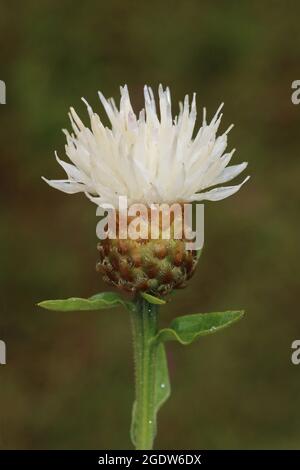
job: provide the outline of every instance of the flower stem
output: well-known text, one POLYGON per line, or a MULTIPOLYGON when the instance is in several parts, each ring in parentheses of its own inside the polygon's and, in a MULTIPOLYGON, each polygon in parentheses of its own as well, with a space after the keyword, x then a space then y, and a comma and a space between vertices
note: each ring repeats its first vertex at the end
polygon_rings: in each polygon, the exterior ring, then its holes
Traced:
POLYGON ((154 337, 157 332, 158 312, 158 306, 150 303, 141 297, 136 301, 136 309, 131 312, 133 331, 134 354, 135 368, 135 391, 136 395, 135 399, 132 431, 133 439, 137 450, 145 450, 152 449, 155 433, 155 405, 154 401, 155 387, 155 364, 156 348, 150 340, 154 337))

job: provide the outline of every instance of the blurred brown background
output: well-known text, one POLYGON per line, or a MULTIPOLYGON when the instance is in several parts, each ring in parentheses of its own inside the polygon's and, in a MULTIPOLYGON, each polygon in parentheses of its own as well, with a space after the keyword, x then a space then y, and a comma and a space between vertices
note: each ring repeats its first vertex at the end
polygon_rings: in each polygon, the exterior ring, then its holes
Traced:
POLYGON ((235 127, 230 133, 229 148, 237 147, 235 162, 249 161, 250 182, 235 196, 220 202, 206 204, 206 234, 205 249, 197 273, 187 289, 177 293, 173 302, 161 309, 162 325, 178 314, 245 308, 247 314, 244 320, 225 331, 186 347, 171 343, 167 345, 173 393, 160 413, 156 448, 300 448, 300 366, 291 365, 291 341, 300 338, 299 285, 299 248, 300 107, 291 103, 291 82, 300 78, 299 2, 260 1, 246 2, 219 2, 188 0, 176 2, 100 1, 12 1, 0 3, 0 78, 7 84, 7 105, 0 105, 1 199, 0 239, 1 243, 1 291, 0 336, 7 343, 7 365, 0 367, 0 449, 51 449, 130 448, 129 428, 133 391, 133 377, 130 326, 127 312, 120 310, 66 314, 41 311, 34 304, 42 299, 90 295, 105 289, 94 269, 96 260, 95 207, 82 195, 67 196, 49 188, 39 177, 61 178, 64 174, 55 161, 54 149, 64 156, 64 137, 59 129, 68 126, 67 110, 72 104, 87 123, 86 109, 79 97, 83 96, 104 116, 97 98, 99 88, 107 96, 119 97, 119 85, 128 83, 136 110, 142 106, 142 87, 146 83, 156 88, 160 82, 171 87, 174 109, 185 93, 197 92, 199 113, 207 105, 210 118, 224 99, 225 105, 222 130, 234 121, 235 127))

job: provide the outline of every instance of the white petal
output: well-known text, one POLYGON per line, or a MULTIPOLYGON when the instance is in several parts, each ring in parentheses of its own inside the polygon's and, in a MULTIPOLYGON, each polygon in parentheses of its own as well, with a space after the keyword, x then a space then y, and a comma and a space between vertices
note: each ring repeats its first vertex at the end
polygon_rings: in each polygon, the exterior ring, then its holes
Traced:
POLYGON ((86 197, 91 201, 99 206, 100 206, 103 201, 103 198, 99 196, 98 197, 94 196, 93 196, 87 192, 85 192, 86 197))
POLYGON ((87 108, 89 116, 90 116, 91 119, 94 113, 92 108, 84 97, 81 98, 81 99, 85 104, 87 108))
POLYGON ((190 198, 190 201, 202 201, 200 200, 218 201, 224 199, 232 195, 238 191, 242 186, 245 183, 249 180, 250 176, 249 176, 245 178, 245 179, 240 185, 224 187, 215 188, 209 191, 203 193, 195 194, 190 198))
POLYGON ((52 187, 68 194, 72 194, 80 192, 84 192, 86 189, 85 185, 79 183, 73 182, 68 181, 70 180, 49 180, 44 177, 41 178, 48 184, 48 185, 52 187))
POLYGON ((246 168, 248 164, 247 162, 243 162, 243 163, 237 165, 233 165, 226 168, 223 171, 217 179, 215 180, 214 184, 220 184, 225 183, 230 181, 240 174, 246 168))
POLYGON ((116 118, 114 109, 111 103, 109 103, 108 99, 107 101, 103 94, 99 91, 98 94, 101 102, 106 112, 108 117, 110 120, 112 125, 114 126, 116 121, 116 118))
POLYGON ((73 181, 83 183, 85 178, 84 175, 76 166, 63 161, 58 157, 57 152, 55 152, 56 159, 57 161, 65 171, 70 179, 75 180, 73 181))

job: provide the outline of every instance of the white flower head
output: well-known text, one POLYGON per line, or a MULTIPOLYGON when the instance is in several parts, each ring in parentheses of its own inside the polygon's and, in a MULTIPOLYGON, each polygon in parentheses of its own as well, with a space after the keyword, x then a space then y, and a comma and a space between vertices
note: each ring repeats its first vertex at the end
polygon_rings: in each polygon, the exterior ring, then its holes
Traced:
POLYGON ((127 86, 121 87, 121 98, 119 109, 112 98, 107 100, 99 91, 99 96, 111 123, 111 128, 105 127, 98 116, 85 100, 90 118, 90 128, 86 127, 71 107, 69 115, 74 133, 64 130, 67 141, 65 150, 72 164, 60 160, 56 154, 57 161, 67 173, 67 180, 49 180, 42 178, 51 186, 69 194, 83 192, 94 202, 100 206, 108 204, 118 207, 119 196, 127 196, 128 204, 143 203, 150 206, 151 203, 167 203, 209 200, 215 202, 235 193, 249 179, 249 175, 241 184, 207 189, 230 181, 242 172, 247 166, 246 162, 236 165, 228 166, 234 152, 225 153, 227 145, 227 135, 232 126, 224 133, 217 137, 217 133, 221 119, 222 104, 209 124, 206 120, 206 112, 204 108, 202 125, 193 138, 196 116, 196 102, 194 93, 191 105, 187 94, 178 114, 173 120, 171 108, 171 98, 169 88, 164 89, 160 84, 158 91, 159 97, 159 114, 157 111, 153 92, 150 87, 144 86, 145 107, 137 117, 132 108, 127 86))

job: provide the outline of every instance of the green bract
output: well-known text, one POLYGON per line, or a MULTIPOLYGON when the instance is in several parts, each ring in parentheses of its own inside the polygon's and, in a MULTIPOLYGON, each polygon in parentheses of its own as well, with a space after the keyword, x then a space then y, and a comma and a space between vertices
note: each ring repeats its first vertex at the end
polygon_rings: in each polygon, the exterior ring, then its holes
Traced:
POLYGON ((161 305, 166 304, 166 301, 162 299, 152 295, 145 292, 142 292, 141 295, 145 300, 152 304, 161 305))

